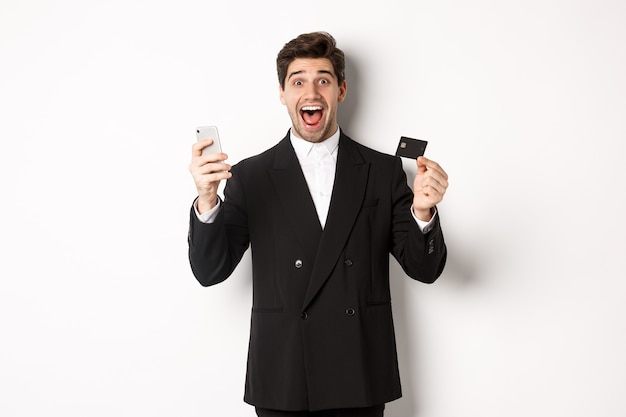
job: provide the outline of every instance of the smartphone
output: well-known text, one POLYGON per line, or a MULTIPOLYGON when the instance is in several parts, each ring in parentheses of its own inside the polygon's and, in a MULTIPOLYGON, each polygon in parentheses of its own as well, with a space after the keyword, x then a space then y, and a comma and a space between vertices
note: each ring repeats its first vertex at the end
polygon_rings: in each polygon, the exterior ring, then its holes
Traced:
POLYGON ((198 141, 206 139, 213 139, 213 143, 207 147, 203 148, 202 154, 213 153, 222 153, 221 146, 218 131, 216 126, 203 126, 196 128, 196 136, 198 141))
POLYGON ((420 156, 423 156, 428 142, 423 140, 415 139, 402 136, 399 143, 395 155, 408 158, 416 159, 420 156))

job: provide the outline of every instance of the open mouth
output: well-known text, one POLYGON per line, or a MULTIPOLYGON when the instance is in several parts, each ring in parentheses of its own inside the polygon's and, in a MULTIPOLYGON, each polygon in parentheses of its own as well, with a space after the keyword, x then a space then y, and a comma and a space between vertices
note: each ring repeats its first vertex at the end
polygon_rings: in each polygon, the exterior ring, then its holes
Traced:
POLYGON ((303 120, 305 124, 309 127, 316 127, 320 122, 323 116, 323 107, 316 105, 310 105, 308 106, 303 106, 300 111, 303 120))

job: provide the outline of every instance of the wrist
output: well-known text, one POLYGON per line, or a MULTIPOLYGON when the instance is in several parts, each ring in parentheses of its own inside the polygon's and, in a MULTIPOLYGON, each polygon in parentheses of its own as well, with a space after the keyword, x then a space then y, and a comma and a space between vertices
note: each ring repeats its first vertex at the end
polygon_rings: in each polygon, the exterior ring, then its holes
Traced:
POLYGON ((433 209, 431 208, 423 209, 419 209, 414 206, 413 207, 413 212, 416 218, 417 218, 422 221, 427 222, 428 222, 432 219, 433 215, 433 209))
POLYGON ((212 196, 214 197, 199 197, 196 201, 196 207, 199 214, 203 214, 209 211, 214 208, 217 204, 217 196, 212 196))

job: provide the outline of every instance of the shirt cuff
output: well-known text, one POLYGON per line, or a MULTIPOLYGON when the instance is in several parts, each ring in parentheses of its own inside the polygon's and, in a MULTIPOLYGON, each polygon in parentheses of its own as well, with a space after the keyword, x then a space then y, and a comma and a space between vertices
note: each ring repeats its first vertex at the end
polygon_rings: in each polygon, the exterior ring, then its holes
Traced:
POLYGON ((412 206, 410 210, 412 216, 416 222, 419 228, 423 234, 426 234, 431 231, 435 223, 435 220, 437 215, 437 211, 436 207, 433 208, 434 210, 432 217, 428 222, 418 219, 415 215, 413 211, 412 206))
POLYGON ((202 214, 199 213, 197 206, 197 198, 193 204, 194 210, 197 217, 200 222, 209 224, 214 222, 218 214, 221 209, 221 200, 218 195, 216 206, 210 210, 202 214))

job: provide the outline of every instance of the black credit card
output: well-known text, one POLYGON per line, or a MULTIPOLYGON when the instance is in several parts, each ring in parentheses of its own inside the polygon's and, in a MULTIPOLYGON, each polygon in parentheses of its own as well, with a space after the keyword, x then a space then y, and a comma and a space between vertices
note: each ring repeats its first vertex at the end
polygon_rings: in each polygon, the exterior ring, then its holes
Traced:
POLYGON ((415 139, 402 136, 398 145, 396 152, 396 156, 404 157, 409 158, 416 159, 420 156, 423 156, 428 142, 423 140, 415 139))

